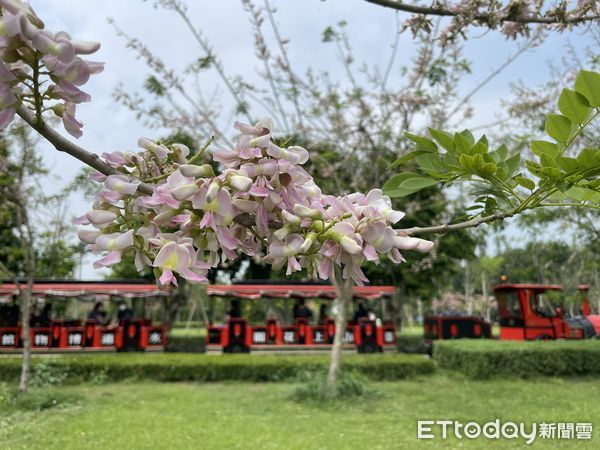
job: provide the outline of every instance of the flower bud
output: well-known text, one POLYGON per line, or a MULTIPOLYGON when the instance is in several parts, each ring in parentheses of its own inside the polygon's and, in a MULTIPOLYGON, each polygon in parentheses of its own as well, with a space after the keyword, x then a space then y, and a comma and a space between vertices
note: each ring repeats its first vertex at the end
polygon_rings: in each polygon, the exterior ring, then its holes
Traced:
POLYGON ((281 241, 283 241, 287 235, 288 235, 290 230, 289 229, 287 226, 283 226, 283 227, 274 232, 273 234, 275 238, 281 241))
POLYGON ((205 164, 200 166, 187 164, 179 165, 178 169, 184 176, 197 178, 214 177, 214 172, 212 166, 209 164, 205 164))
POLYGON ((321 212, 315 209, 299 204, 295 204, 293 208, 294 212, 299 216, 302 218, 306 218, 315 219, 321 218, 321 212))
POLYGON ((282 215, 285 222, 286 223, 293 225, 300 225, 301 221, 301 218, 293 214, 292 214, 286 210, 282 210, 282 215))
POLYGON ((176 200, 181 201, 186 200, 197 192, 199 188, 193 183, 187 184, 179 186, 171 190, 171 194, 176 200))
POLYGON ((433 242, 418 238, 411 237, 407 236, 394 236, 394 247, 405 250, 412 250, 417 251, 423 253, 429 252, 433 248, 434 244, 433 242))
POLYGON ((228 177, 228 184, 232 187, 238 191, 244 192, 248 191, 251 187, 253 183, 252 179, 248 177, 240 175, 234 175, 228 177))
POLYGON ((174 210, 168 210, 159 214, 154 218, 154 222, 158 225, 166 225, 171 219, 171 218, 175 216, 177 212, 174 210))
POLYGON ((206 196, 206 201, 207 203, 211 203, 216 197, 221 188, 220 184, 218 182, 214 181, 209 185, 206 196))
POLYGON ((316 233, 312 232, 307 235, 307 236, 300 248, 300 252, 303 253, 307 253, 310 249, 314 243, 316 239, 316 233))
POLYGON ((93 244, 96 240, 102 233, 101 231, 84 229, 80 229, 78 232, 78 236, 81 241, 88 244, 93 244))
POLYGON ((353 255, 359 254, 362 250, 362 246, 361 246, 353 239, 348 236, 342 236, 340 240, 340 244, 345 251, 353 255))
POLYGON ((111 211, 103 210, 93 210, 89 212, 88 211, 87 216, 88 220, 93 224, 98 225, 112 222, 117 218, 117 214, 111 211))

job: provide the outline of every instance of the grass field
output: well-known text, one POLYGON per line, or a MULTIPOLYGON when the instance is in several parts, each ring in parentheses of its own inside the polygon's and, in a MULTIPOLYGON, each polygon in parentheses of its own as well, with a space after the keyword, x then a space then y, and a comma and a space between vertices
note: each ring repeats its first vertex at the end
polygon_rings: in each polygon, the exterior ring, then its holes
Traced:
MULTIPOLYGON (((449 375, 442 374, 418 380, 374 384, 380 396, 354 404, 299 404, 289 400, 290 384, 215 383, 211 384, 125 383, 96 386, 72 386, 32 391, 32 397, 57 398, 60 405, 39 412, 25 411, 14 406, 0 406, 0 444, 5 449, 39 449, 122 448, 131 449, 246 448, 401 448, 527 448, 522 440, 479 441, 463 440, 417 441, 416 423, 417 419, 477 421, 481 423, 498 418, 505 421, 544 422, 585 421, 600 425, 600 409, 596 406, 600 393, 600 383, 590 379, 567 380, 551 379, 473 382, 449 375), (61 405, 60 398, 72 399, 61 405)), ((599 448, 600 441, 596 436, 593 441, 537 440, 532 448, 599 448)))

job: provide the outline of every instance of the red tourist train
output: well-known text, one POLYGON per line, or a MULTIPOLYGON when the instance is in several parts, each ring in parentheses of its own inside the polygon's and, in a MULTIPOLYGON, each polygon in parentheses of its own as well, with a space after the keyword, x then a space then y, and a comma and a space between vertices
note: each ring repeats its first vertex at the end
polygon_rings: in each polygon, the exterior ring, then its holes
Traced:
MULTIPOLYGON (((494 292, 498 305, 500 332, 500 340, 540 340, 563 339, 581 339, 594 338, 600 334, 600 315, 591 314, 589 301, 587 297, 588 285, 578 285, 581 300, 573 314, 566 314, 564 305, 555 305, 557 296, 565 289, 562 285, 538 284, 511 284, 506 283, 494 286, 494 292)), ((424 325, 424 336, 427 342, 438 339, 475 338, 491 338, 491 325, 478 316, 443 315, 425 316, 424 325)))
POLYGON ((578 286, 578 290, 582 298, 573 315, 566 315, 564 304, 556 304, 556 300, 552 298, 552 293, 559 293, 564 290, 562 285, 512 284, 504 284, 495 286, 494 290, 498 304, 500 320, 500 339, 513 340, 585 339, 594 337, 600 333, 600 316, 591 314, 587 292, 590 286, 584 285, 578 286))
MULTIPOLYGON (((166 343, 166 330, 162 324, 153 324, 149 318, 131 316, 110 324, 103 325, 92 319, 51 319, 42 325, 33 323, 30 329, 31 344, 33 352, 112 351, 162 351, 166 343)), ((33 303, 43 302, 47 305, 63 306, 70 298, 78 302, 140 300, 145 304, 169 294, 158 289, 155 284, 135 280, 87 282, 73 281, 40 281, 35 282, 33 290, 33 303)), ((16 314, 11 323, 0 323, 0 353, 20 352, 22 347, 21 325, 16 314)), ((17 295, 17 287, 11 283, 2 283, 0 287, 0 303, 6 307, 12 303, 12 299, 17 295)))
MULTIPOLYGON (((219 324, 210 323, 207 332, 207 352, 216 351, 230 353, 242 353, 260 351, 316 351, 329 349, 333 342, 335 331, 335 324, 332 317, 320 317, 318 323, 313 325, 307 317, 300 317, 285 323, 280 319, 268 316, 264 323, 251 323, 245 317, 231 317, 219 324)), ((321 301, 332 301, 335 297, 334 286, 306 284, 244 284, 242 285, 217 285, 209 286, 208 291, 209 296, 233 299, 232 301, 286 299, 321 301)), ((355 350, 361 353, 369 353, 396 350, 396 331, 393 323, 370 316, 347 322, 344 338, 344 349, 355 350)), ((381 316, 385 316, 385 302, 395 291, 393 286, 354 287, 354 300, 368 302, 374 307, 377 300, 381 316)))

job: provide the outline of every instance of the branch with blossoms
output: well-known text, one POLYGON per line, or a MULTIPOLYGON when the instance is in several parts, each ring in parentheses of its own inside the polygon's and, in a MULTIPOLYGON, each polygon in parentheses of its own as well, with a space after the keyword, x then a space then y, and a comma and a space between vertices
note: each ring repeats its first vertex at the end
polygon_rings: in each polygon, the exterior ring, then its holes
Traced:
POLYGON ((563 155, 581 132, 598 114, 597 74, 583 71, 576 83, 576 91, 564 90, 558 105, 565 116, 550 116, 545 127, 557 144, 537 140, 533 151, 541 157, 541 165, 531 160, 527 166, 531 174, 541 179, 536 190, 535 181, 515 173, 519 163, 518 155, 508 157, 505 147, 489 153, 486 138, 475 142, 470 132, 449 134, 432 129, 433 136, 446 152, 440 152, 436 143, 428 138, 406 135, 417 144, 417 150, 397 160, 398 165, 415 158, 427 176, 404 172, 393 177, 384 187, 390 196, 403 196, 442 181, 448 184, 460 180, 488 183, 487 191, 479 198, 481 215, 457 224, 401 230, 392 228, 404 215, 392 208, 391 200, 380 189, 340 196, 325 195, 302 165, 308 161, 309 153, 303 147, 278 145, 272 139, 272 122, 266 119, 253 126, 235 123, 240 134, 234 148, 209 152, 214 162, 222 166, 219 174, 202 158, 212 139, 200 151, 192 153, 184 144, 165 145, 143 138, 138 141, 142 152, 104 153, 101 158, 67 140, 45 123, 44 115, 51 111, 62 117, 67 132, 79 138, 82 124, 73 117, 75 104, 90 100, 79 88, 104 66, 100 63, 85 61, 77 55, 92 53, 100 47, 98 43, 73 41, 66 33, 49 33, 29 6, 17 0, 2 0, 2 33, 1 90, 7 92, 0 115, 4 127, 18 114, 59 150, 66 151, 97 170, 91 177, 104 185, 91 210, 75 222, 95 228, 81 230, 79 234, 90 250, 103 254, 93 267, 108 267, 120 261, 123 252, 134 248, 136 268, 153 267, 160 284, 177 284, 177 275, 194 282, 207 282, 207 270, 244 253, 289 274, 303 270, 312 278, 332 279, 335 272, 359 285, 367 281, 360 266, 367 261, 378 263, 384 257, 396 263, 404 261, 400 250, 430 251, 432 242, 408 236, 422 232, 441 232, 472 227, 490 221, 499 220, 537 206, 551 206, 557 191, 565 192, 567 200, 584 196, 577 205, 587 206, 597 198, 586 198, 597 189, 596 152, 584 150, 576 159, 563 155), (530 195, 519 191, 519 187, 530 190, 530 195))
POLYGON ((88 81, 91 75, 101 73, 105 64, 82 59, 79 55, 88 55, 98 51, 100 43, 74 40, 65 32, 52 33, 44 30, 44 24, 29 5, 18 0, 3 0, 0 4, 2 11, 2 21, 0 29, 0 46, 2 57, 0 64, 0 128, 5 128, 13 119, 18 108, 25 106, 33 112, 35 122, 41 125, 43 113, 50 111, 62 119, 65 128, 72 136, 81 137, 83 124, 75 118, 76 106, 81 103, 90 101, 90 96, 79 88, 88 81))
POLYGON ((433 25, 430 17, 452 17, 452 22, 440 35, 441 41, 445 42, 465 34, 466 29, 470 26, 480 26, 492 29, 500 27, 503 34, 513 39, 521 35, 528 36, 530 32, 529 25, 551 26, 555 29, 563 30, 576 25, 591 24, 600 20, 600 14, 597 1, 593 0, 578 0, 574 8, 568 9, 568 2, 561 1, 552 6, 546 7, 546 1, 512 0, 506 3, 497 0, 467 0, 434 2, 433 6, 424 6, 414 3, 409 3, 398 0, 364 0, 370 3, 400 11, 415 14, 405 22, 405 28, 410 29, 415 33, 422 30, 429 31, 433 25))
POLYGON ((94 263, 94 268, 107 267, 120 262, 123 251, 134 247, 136 268, 152 266, 161 285, 177 284, 176 274, 191 282, 207 282, 206 274, 210 268, 237 258, 240 253, 255 257, 277 269, 286 267, 286 275, 303 270, 312 278, 332 279, 336 267, 342 268, 342 277, 360 285, 367 281, 360 266, 367 261, 379 262, 383 256, 398 264, 404 260, 399 250, 429 251, 433 243, 399 233, 392 228, 404 215, 392 209, 390 199, 376 189, 365 195, 357 193, 337 197, 323 194, 312 178, 302 167, 310 155, 305 149, 297 146, 281 147, 274 143, 271 136, 272 123, 267 119, 253 126, 236 123, 235 127, 240 133, 235 148, 212 151, 212 158, 224 168, 220 174, 215 174, 211 164, 199 164, 200 151, 192 157, 188 148, 180 143, 167 146, 144 139, 139 142, 144 152, 103 154, 105 162, 123 174, 106 176, 97 172, 93 176, 95 180, 103 183, 105 190, 98 194, 93 210, 75 220, 78 224, 93 225, 96 229, 81 229, 78 235, 90 250, 104 253, 103 257, 94 263), (139 180, 158 180, 151 195, 138 195, 139 180), (251 226, 238 223, 233 218, 243 214, 253 219, 251 226))

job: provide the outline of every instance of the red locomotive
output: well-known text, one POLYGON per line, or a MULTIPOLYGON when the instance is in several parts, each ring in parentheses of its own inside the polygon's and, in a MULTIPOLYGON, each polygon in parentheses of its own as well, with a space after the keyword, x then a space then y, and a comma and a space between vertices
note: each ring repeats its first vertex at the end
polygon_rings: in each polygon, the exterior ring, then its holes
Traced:
POLYGON ((589 300, 585 294, 590 286, 580 285, 577 289, 584 295, 577 314, 568 317, 565 313, 564 305, 555 306, 549 297, 549 293, 563 291, 563 285, 513 284, 502 284, 495 286, 494 290, 498 304, 500 320, 500 339, 509 340, 538 340, 561 339, 582 339, 595 337, 600 331, 600 316, 590 314, 589 300))
MULTIPOLYGON (((561 285, 529 284, 505 284, 495 285, 494 291, 498 305, 500 332, 499 338, 503 340, 540 340, 563 339, 582 339, 593 338, 600 334, 600 315, 591 314, 587 292, 590 286, 584 285, 577 286, 582 298, 575 314, 565 314, 564 305, 554 305, 551 293, 560 293, 565 288, 561 285)), ((424 337, 429 342, 436 339, 477 338, 491 338, 491 326, 480 317, 452 315, 425 316, 424 325, 424 337)))

